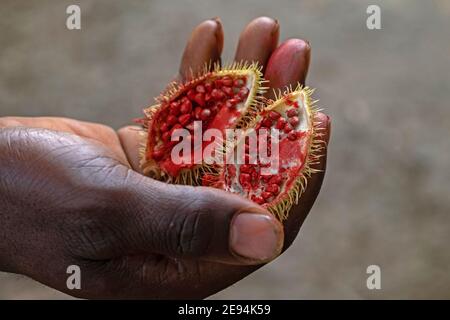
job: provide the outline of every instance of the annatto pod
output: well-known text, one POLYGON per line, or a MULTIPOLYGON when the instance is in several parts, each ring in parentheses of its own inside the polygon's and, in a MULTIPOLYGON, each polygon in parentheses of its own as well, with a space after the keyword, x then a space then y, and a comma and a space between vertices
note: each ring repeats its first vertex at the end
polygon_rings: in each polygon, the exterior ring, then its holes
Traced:
MULTIPOLYGON (((144 110, 146 116, 142 122, 147 131, 145 144, 142 149, 141 156, 141 166, 144 173, 156 179, 172 183, 195 185, 201 183, 201 175, 213 169, 202 161, 199 163, 192 158, 191 164, 176 164, 171 157, 172 150, 178 141, 171 141, 172 133, 177 129, 186 129, 193 133, 195 128, 195 121, 201 121, 202 131, 213 128, 223 131, 230 128, 244 127, 253 119, 264 90, 261 69, 257 64, 234 63, 226 67, 222 68, 217 64, 211 72, 207 66, 204 71, 185 83, 171 83, 168 88, 157 100, 157 104, 144 110)), ((203 150, 210 143, 204 142, 199 149, 192 145, 193 151, 192 156, 203 154, 203 150)))
MULTIPOLYGON (((206 71, 183 84, 172 84, 167 91, 158 98, 158 104, 143 111, 146 116, 142 122, 146 132, 146 139, 141 152, 141 165, 143 173, 159 180, 178 184, 210 186, 243 196, 265 207, 280 220, 286 219, 291 208, 296 203, 306 187, 308 177, 316 171, 313 167, 318 161, 318 153, 323 146, 322 135, 315 120, 316 109, 311 98, 313 89, 299 87, 279 93, 274 100, 266 100, 262 97, 264 80, 257 65, 240 63, 223 68, 215 67, 211 73, 206 71), (201 120, 202 129, 218 129, 221 133, 228 129, 241 129, 233 139, 224 139, 222 151, 226 155, 225 162, 211 165, 203 157, 200 162, 191 161, 187 164, 175 164, 172 158, 172 151, 179 142, 170 140, 174 129, 185 129, 192 133, 195 129, 193 125, 195 120, 201 120)), ((200 149, 193 147, 192 158, 198 151, 203 156, 203 151, 211 142, 202 142, 200 149)))
POLYGON ((204 185, 208 185, 241 195, 265 207, 280 220, 285 220, 293 204, 297 204, 300 196, 305 190, 307 183, 307 178, 317 170, 312 167, 318 162, 318 155, 323 146, 320 130, 314 119, 317 111, 311 98, 313 90, 299 86, 294 90, 290 89, 283 93, 278 93, 276 100, 272 101, 258 113, 254 121, 250 123, 228 152, 232 154, 217 176, 205 175, 203 179, 204 185), (271 154, 272 150, 276 150, 278 154, 271 154), (277 148, 272 147, 276 142, 277 148), (258 151, 255 155, 253 150, 258 151), (239 162, 239 158, 244 160, 239 162))

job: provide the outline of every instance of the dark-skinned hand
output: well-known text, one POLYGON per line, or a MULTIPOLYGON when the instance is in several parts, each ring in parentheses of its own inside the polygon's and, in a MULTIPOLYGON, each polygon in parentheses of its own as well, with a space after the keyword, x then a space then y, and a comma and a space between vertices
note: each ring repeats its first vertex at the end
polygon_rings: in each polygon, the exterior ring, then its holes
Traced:
MULTIPOLYGON (((325 171, 326 149, 325 144, 317 168, 322 171, 308 179, 308 188, 283 225, 265 210, 254 203, 235 195, 211 188, 168 185, 140 175, 138 163, 138 132, 135 127, 125 127, 116 132, 108 126, 63 118, 44 118, 0 117, 0 270, 28 276, 44 284, 74 296, 86 298, 204 298, 236 282, 276 257, 292 243, 319 193, 325 171), (66 272, 68 265, 78 265, 81 269, 81 290, 69 290, 65 284, 68 276, 66 272)), ((307 42, 297 39, 288 40, 279 46, 290 46, 292 50, 278 50, 279 24, 274 20, 263 16, 252 21, 242 32, 234 60, 258 61, 264 68, 264 74, 271 88, 279 88, 305 81, 310 59, 310 47, 307 42)), ((223 32, 219 19, 212 19, 204 22, 195 28, 185 49, 180 68, 181 80, 203 67, 207 61, 219 62, 223 46, 223 32)), ((323 131, 323 140, 328 143, 330 128, 329 117, 319 112, 316 119, 323 131)))

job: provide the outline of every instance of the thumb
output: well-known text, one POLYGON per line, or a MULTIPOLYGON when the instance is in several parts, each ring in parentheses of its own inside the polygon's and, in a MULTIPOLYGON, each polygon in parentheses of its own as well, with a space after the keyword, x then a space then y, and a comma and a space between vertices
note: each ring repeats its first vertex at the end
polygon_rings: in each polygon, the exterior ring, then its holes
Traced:
POLYGON ((127 222, 123 224, 126 243, 121 246, 126 249, 126 254, 137 252, 156 253, 173 257, 193 258, 233 264, 260 264, 271 260, 279 255, 283 246, 284 234, 282 224, 268 212, 254 203, 239 196, 215 189, 204 187, 169 185, 143 176, 130 170, 125 187, 128 191, 116 206, 125 219, 119 219, 127 222))

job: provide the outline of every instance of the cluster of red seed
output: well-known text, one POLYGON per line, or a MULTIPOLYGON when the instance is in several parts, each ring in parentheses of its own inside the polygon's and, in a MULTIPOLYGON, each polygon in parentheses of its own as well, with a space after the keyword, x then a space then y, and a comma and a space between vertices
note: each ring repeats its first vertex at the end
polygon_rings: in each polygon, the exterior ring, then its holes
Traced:
MULTIPOLYGON (((246 142, 245 147, 245 164, 240 165, 239 170, 239 175, 238 179, 240 184, 245 191, 249 192, 253 191, 261 195, 252 194, 251 198, 255 203, 262 204, 272 201, 274 197, 279 194, 284 180, 283 173, 286 169, 280 168, 279 174, 271 175, 261 175, 261 168, 270 166, 270 163, 264 164, 259 163, 255 164, 250 164, 250 157, 248 153, 249 149, 249 146, 246 142), (261 180, 266 183, 261 184, 261 180)), ((271 146, 271 138, 269 134, 265 137, 259 136, 259 141, 263 141, 266 140, 267 144, 267 155, 270 156, 271 146)), ((235 171, 234 167, 230 171, 235 171)), ((235 177, 235 173, 230 175, 235 177)))
MULTIPOLYGON (((265 165, 257 164, 248 164, 249 157, 248 153, 249 147, 246 142, 245 147, 246 152, 245 157, 245 164, 241 165, 238 180, 241 185, 246 192, 254 191, 250 199, 259 204, 271 202, 280 192, 283 184, 286 179, 284 175, 285 169, 281 167, 278 174, 272 175, 260 175, 260 168, 265 165)), ((299 105, 297 101, 286 100, 286 104, 291 107, 286 110, 285 118, 279 112, 272 110, 265 114, 261 120, 254 129, 258 130, 263 128, 268 130, 275 127, 291 141, 295 141, 303 135, 303 133, 295 130, 300 122, 298 110, 299 105)), ((270 156, 271 146, 271 138, 269 134, 267 137, 267 155, 270 156)), ((235 176, 235 173, 231 172, 231 176, 235 176)), ((283 139, 282 135, 280 138, 283 139)))
POLYGON ((281 186, 282 186, 285 180, 283 173, 284 169, 281 169, 279 174, 273 175, 262 175, 261 178, 265 183, 262 191, 260 196, 254 194, 251 198, 253 201, 259 204, 263 204, 271 201, 279 194, 281 190, 281 186))
POLYGON ((300 132, 295 131, 295 129, 300 122, 298 114, 298 103, 295 101, 286 100, 286 105, 294 106, 286 111, 286 118, 282 116, 279 112, 273 110, 268 112, 264 117, 261 122, 258 123, 256 129, 263 128, 274 128, 280 130, 280 133, 285 133, 288 139, 292 141, 296 140, 301 136, 300 132))
POLYGON ((224 107, 232 109, 236 107, 239 103, 245 101, 249 94, 249 90, 246 86, 247 78, 244 76, 233 78, 230 76, 217 77, 219 78, 205 80, 192 86, 161 109, 157 122, 162 124, 159 126, 160 138, 163 142, 163 146, 153 151, 152 156, 153 160, 159 160, 163 158, 165 153, 165 148, 173 146, 171 136, 174 130, 184 128, 188 129, 192 132, 194 129, 194 121, 202 121, 202 128, 207 128, 208 124, 217 114, 224 107))
POLYGON ((281 169, 279 173, 274 175, 260 175, 260 166, 245 164, 240 166, 239 182, 244 189, 249 192, 254 189, 255 193, 250 197, 253 201, 259 204, 263 204, 271 201, 280 193, 282 185, 285 179, 283 176, 284 169, 281 169), (263 180, 265 184, 261 184, 261 180, 263 180))

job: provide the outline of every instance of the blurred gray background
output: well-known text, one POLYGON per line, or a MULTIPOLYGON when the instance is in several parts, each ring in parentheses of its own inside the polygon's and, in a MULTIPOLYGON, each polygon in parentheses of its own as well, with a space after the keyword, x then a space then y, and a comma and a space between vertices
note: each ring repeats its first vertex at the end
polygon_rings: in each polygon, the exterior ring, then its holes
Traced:
MULTIPOLYGON (((281 38, 301 37, 311 42, 313 55, 308 84, 316 88, 320 104, 332 118, 333 131, 329 157, 329 165, 322 192, 294 244, 282 257, 212 298, 287 299, 336 298, 450 298, 450 141, 450 1, 299 1, 281 1, 265 0, 241 1, 47 0, 1 0, 0 5, 0 115, 55 115, 105 123, 116 128, 131 122, 176 73, 183 48, 192 28, 204 19, 220 15, 226 32, 224 58, 229 61, 233 56, 240 30, 252 19, 261 15, 268 15, 278 19, 281 25, 281 38), (70 4, 80 4, 82 11, 82 31, 68 31, 65 26, 65 9, 70 4), (366 27, 366 8, 370 3, 381 6, 382 30, 369 31, 366 27), (380 265, 382 273, 382 289, 370 291, 366 287, 366 267, 372 264, 380 265)), ((70 298, 60 293, 20 276, 0 273, 0 298, 70 298)))

